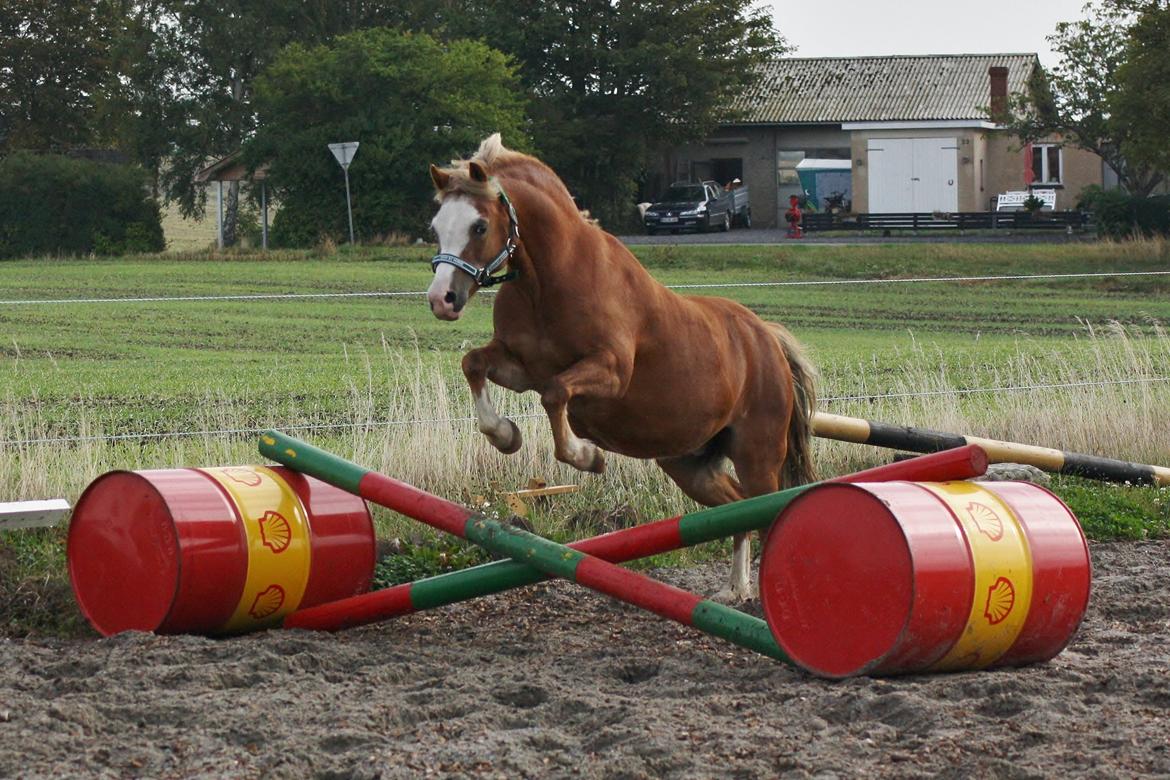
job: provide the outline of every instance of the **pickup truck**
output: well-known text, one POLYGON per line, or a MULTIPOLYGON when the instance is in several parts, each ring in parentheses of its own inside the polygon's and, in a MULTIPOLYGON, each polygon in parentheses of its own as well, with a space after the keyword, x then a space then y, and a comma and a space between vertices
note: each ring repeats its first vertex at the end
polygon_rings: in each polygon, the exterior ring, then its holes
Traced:
POLYGON ((726 190, 713 180, 699 183, 681 182, 673 184, 661 198, 647 209, 644 215, 644 225, 648 235, 663 231, 695 230, 706 231, 715 228, 725 231, 730 230, 734 223, 750 227, 751 219, 748 187, 742 185, 726 190))

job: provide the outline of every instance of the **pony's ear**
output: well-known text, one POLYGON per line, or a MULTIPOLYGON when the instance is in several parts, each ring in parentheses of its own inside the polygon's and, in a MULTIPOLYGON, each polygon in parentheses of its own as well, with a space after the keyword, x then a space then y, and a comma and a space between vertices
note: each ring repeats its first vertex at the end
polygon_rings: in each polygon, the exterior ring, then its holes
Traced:
POLYGON ((433 183, 436 189, 441 192, 445 190, 450 180, 450 175, 431 163, 430 168, 430 175, 433 183))
POLYGON ((489 180, 489 176, 483 165, 475 161, 470 161, 468 167, 470 177, 475 181, 479 183, 485 183, 489 180))

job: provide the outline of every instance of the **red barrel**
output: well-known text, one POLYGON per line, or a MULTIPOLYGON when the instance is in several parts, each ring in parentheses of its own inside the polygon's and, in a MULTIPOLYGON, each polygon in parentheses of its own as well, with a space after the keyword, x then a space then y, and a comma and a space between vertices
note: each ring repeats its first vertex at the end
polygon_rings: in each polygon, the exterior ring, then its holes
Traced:
POLYGON ((84 616, 104 636, 127 630, 173 633, 229 634, 276 626, 292 611, 364 593, 370 588, 376 554, 373 524, 364 500, 323 482, 280 467, 246 466, 239 467, 110 472, 98 478, 84 491, 73 512, 68 535, 67 559, 75 597, 84 616))
POLYGON ((1082 620, 1089 597, 1091 568, 1086 539, 1073 513, 1047 489, 1028 483, 961 482, 941 483, 889 482, 823 485, 811 489, 787 506, 772 526, 764 546, 759 578, 763 613, 778 643, 795 663, 811 673, 832 678, 1021 665, 1051 659, 1067 645, 1082 620))

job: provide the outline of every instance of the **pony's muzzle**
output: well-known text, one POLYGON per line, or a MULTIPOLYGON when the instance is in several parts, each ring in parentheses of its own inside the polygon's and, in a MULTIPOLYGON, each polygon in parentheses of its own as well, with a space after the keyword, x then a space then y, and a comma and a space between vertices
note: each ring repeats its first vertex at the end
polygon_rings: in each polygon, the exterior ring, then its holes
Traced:
POLYGON ((461 296, 450 290, 440 297, 436 296, 428 296, 432 312, 438 319, 451 321, 456 320, 461 316, 462 311, 466 304, 466 296, 461 296))
POLYGON ((450 273, 450 266, 439 268, 427 293, 429 305, 435 317, 442 320, 453 321, 459 319, 470 297, 471 279, 464 274, 455 275, 450 273))

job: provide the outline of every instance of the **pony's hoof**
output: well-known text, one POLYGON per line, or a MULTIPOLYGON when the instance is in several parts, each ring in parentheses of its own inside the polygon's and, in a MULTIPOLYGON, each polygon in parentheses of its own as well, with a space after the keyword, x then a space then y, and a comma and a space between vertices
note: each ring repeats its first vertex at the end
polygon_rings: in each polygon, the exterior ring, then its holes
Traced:
POLYGON ((605 471, 606 465, 604 456, 600 448, 591 441, 579 439, 570 443, 564 450, 556 453, 557 460, 567 464, 580 471, 600 474, 605 471))
POLYGON ((709 598, 710 600, 723 605, 730 606, 734 606, 743 604, 752 601, 757 598, 758 594, 754 586, 749 586, 746 590, 735 588, 724 588, 709 598))
POLYGON ((510 438, 502 442, 492 439, 492 444, 502 453, 508 455, 513 454, 520 450, 523 443, 523 437, 517 425, 511 419, 504 419, 508 424, 510 431, 510 438))
POLYGON ((588 467, 584 470, 592 473, 601 474, 605 472, 606 466, 606 462, 603 453, 599 448, 595 448, 593 457, 588 467))

